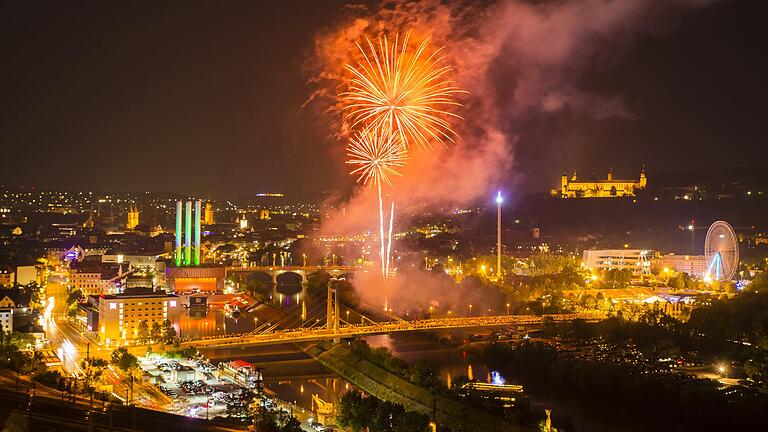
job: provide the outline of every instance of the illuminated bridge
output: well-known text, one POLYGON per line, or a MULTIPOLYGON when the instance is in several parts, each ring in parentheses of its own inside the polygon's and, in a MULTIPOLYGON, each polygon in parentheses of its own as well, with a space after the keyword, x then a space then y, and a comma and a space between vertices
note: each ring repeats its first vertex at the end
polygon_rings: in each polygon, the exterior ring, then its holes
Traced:
POLYGON ((351 272, 363 270, 363 268, 359 266, 231 266, 226 268, 229 271, 303 271, 314 272, 322 270, 330 272, 332 271, 337 272, 351 272))
POLYGON ((409 321, 401 320, 385 322, 373 322, 357 325, 346 323, 342 323, 338 320, 329 322, 323 327, 306 327, 277 330, 270 328, 264 331, 237 336, 214 337, 187 341, 182 342, 182 346, 201 348, 218 348, 248 345, 249 346, 316 341, 398 332, 451 329, 489 327, 542 325, 546 322, 567 322, 577 320, 581 320, 593 322, 602 320, 607 316, 602 313, 595 312, 591 313, 536 315, 512 315, 442 318, 409 321))
POLYGON ((227 276, 231 273, 263 273, 270 276, 273 284, 277 284, 279 276, 286 273, 293 273, 301 277, 301 282, 306 283, 309 275, 323 270, 333 276, 338 276, 343 274, 366 270, 362 267, 356 266, 231 266, 226 268, 227 276))

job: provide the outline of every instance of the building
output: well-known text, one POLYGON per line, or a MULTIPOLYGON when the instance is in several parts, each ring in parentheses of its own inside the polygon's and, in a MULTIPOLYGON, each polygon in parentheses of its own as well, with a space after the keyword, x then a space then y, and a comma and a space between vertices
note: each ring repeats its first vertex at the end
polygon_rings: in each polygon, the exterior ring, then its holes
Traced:
POLYGON ((5 333, 9 333, 13 331, 13 309, 5 308, 0 308, 0 331, 5 333))
POLYGON ((234 360, 229 362, 223 362, 219 364, 220 376, 225 377, 239 384, 252 388, 258 388, 261 384, 263 379, 260 370, 252 364, 243 360, 234 360))
POLYGON ((25 285, 29 284, 33 282, 40 283, 38 267, 35 265, 23 265, 16 268, 15 276, 15 280, 14 282, 20 285, 25 285))
POLYGON ((0 287, 4 287, 12 285, 15 279, 15 272, 9 267, 2 267, 0 270, 0 287))
POLYGON ((84 330, 91 332, 96 332, 99 328, 99 300, 100 296, 88 295, 84 303, 78 304, 78 315, 76 320, 84 330))
POLYGON ((131 266, 136 267, 136 266, 150 268, 154 268, 157 260, 162 256, 167 254, 125 254, 117 253, 113 251, 109 251, 101 256, 101 263, 120 264, 126 264, 130 263, 131 266))
POLYGON ((593 180, 585 181, 578 178, 575 171, 570 179, 564 173, 561 178, 561 187, 559 191, 553 188, 552 195, 564 198, 606 198, 635 196, 638 191, 646 189, 647 183, 647 176, 642 169, 638 180, 623 180, 614 178, 612 171, 609 171, 606 179, 602 180, 593 180))
POLYGON ((193 213, 193 201, 187 201, 183 204, 180 200, 176 202, 176 221, 174 262, 177 267, 182 266, 198 266, 201 262, 200 235, 201 237, 201 200, 194 201, 194 216, 193 213), (183 237, 183 247, 182 244, 182 235, 183 237), (182 220, 184 223, 182 229, 182 220))
POLYGON ((122 273, 120 264, 103 263, 98 261, 90 260, 85 260, 79 263, 74 263, 70 270, 70 283, 73 289, 81 291, 85 296, 92 295, 110 294, 116 291, 120 285, 122 273))
POLYGON ((182 306, 176 294, 168 294, 162 291, 155 291, 150 288, 133 288, 119 294, 99 296, 98 303, 99 316, 98 320, 99 330, 98 334, 99 340, 108 344, 125 344, 136 339, 138 335, 139 324, 144 320, 151 327, 154 322, 162 323, 166 318, 174 325, 178 325, 179 318, 182 306))
POLYGON ((238 225, 241 230, 247 230, 248 226, 248 221, 245 213, 241 213, 237 218, 236 220, 236 224, 238 225))
POLYGON ((203 224, 208 225, 212 225, 215 223, 214 216, 214 212, 213 205, 209 202, 208 201, 205 205, 204 214, 203 224))
POLYGON ((0 289, 0 331, 7 332, 19 331, 32 334, 38 340, 42 339, 45 335, 36 323, 39 318, 39 313, 30 308, 31 294, 15 287, 10 289, 0 289))
POLYGON ((8 289, 0 289, 0 308, 4 309, 25 308, 29 307, 31 299, 31 295, 28 291, 23 291, 17 288, 10 288, 8 289))
POLYGON ((666 255, 662 255, 653 260, 653 268, 658 271, 671 270, 680 273, 687 273, 692 276, 696 276, 701 277, 707 272, 707 264, 704 255, 684 255, 668 254, 666 255))
POLYGON ((132 229, 136 228, 139 224, 139 210, 135 204, 131 204, 128 209, 127 218, 126 229, 132 229))
POLYGON ((630 249, 605 249, 601 250, 585 250, 583 253, 583 265, 590 270, 611 270, 615 269, 622 270, 629 270, 634 274, 649 274, 651 267, 650 257, 652 256, 648 250, 630 249))
POLYGON ((211 293, 222 292, 224 288, 224 282, 227 270, 223 267, 200 267, 167 267, 165 274, 165 282, 168 290, 177 294, 182 295, 190 294, 198 292, 211 293))

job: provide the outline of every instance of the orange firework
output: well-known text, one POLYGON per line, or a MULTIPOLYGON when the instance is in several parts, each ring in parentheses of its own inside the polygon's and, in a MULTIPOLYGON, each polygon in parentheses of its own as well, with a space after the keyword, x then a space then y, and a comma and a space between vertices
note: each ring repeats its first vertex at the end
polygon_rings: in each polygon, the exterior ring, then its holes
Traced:
POLYGON ((407 159, 407 153, 399 135, 378 129, 369 127, 350 138, 347 149, 348 163, 356 167, 350 174, 358 176, 357 181, 365 185, 374 185, 380 188, 382 183, 391 184, 390 175, 400 175, 397 169, 404 166, 407 159))
POLYGON ((404 145, 408 147, 415 144, 420 149, 430 149, 433 141, 446 145, 446 140, 453 141, 456 135, 449 121, 460 117, 451 111, 460 105, 455 99, 455 95, 462 92, 448 77, 451 69, 439 54, 441 49, 428 53, 429 38, 425 39, 415 50, 408 50, 409 33, 405 34, 401 44, 397 35, 391 45, 386 36, 380 37, 377 45, 367 39, 367 50, 358 44, 362 59, 356 66, 348 65, 344 66, 352 75, 348 82, 347 92, 340 94, 351 130, 361 126, 385 130, 400 136, 404 145))
POLYGON ((391 238, 392 220, 394 213, 394 202, 392 206, 390 220, 389 237, 385 240, 384 220, 382 190, 382 183, 391 184, 389 175, 400 175, 398 168, 403 167, 407 159, 407 154, 400 135, 374 127, 369 127, 351 137, 347 149, 348 158, 347 163, 357 167, 350 174, 358 176, 357 181, 363 185, 376 186, 378 191, 379 213, 379 231, 381 266, 386 286, 386 279, 389 269, 389 255, 391 248, 391 238))

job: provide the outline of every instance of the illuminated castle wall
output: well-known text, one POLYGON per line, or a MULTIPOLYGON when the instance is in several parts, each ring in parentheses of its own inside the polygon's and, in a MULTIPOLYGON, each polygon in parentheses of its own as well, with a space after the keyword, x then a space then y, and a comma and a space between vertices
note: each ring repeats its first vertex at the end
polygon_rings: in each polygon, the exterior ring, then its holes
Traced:
POLYGON ((575 171, 570 179, 564 174, 561 179, 561 188, 559 191, 554 188, 551 195, 563 198, 605 198, 635 196, 637 191, 645 189, 647 185, 647 178, 645 172, 641 170, 639 180, 628 180, 614 179, 612 171, 608 171, 607 179, 601 180, 583 181, 578 179, 575 171))
POLYGON ((176 227, 174 259, 176 266, 196 266, 200 265, 200 241, 201 219, 201 200, 194 201, 194 218, 192 209, 193 205, 193 201, 187 201, 183 204, 180 200, 176 202, 176 227), (184 242, 182 246, 182 235, 184 242), (194 220, 194 228, 192 223, 194 220), (181 228, 184 224, 184 229, 181 228))

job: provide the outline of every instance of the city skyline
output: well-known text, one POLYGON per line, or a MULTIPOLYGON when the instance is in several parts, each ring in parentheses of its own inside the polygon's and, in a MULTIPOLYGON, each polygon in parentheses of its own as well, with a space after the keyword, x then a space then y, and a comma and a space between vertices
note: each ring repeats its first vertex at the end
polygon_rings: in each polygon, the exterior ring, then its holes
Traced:
MULTIPOLYGON (((7 5, 7 15, 17 18, 4 28, 5 96, 0 132, 10 164, 0 175, 0 184, 48 189, 89 190, 95 185, 114 191, 160 190, 231 197, 269 189, 287 193, 329 190, 350 190, 353 182, 344 175, 343 149, 311 105, 301 108, 313 91, 306 65, 317 36, 347 12, 343 2, 298 2, 279 8, 264 4, 215 7, 207 4, 180 8, 169 4, 147 9, 138 5, 86 5, 79 9, 50 4, 44 9, 29 5, 7 5), (180 167, 201 173, 179 181, 173 173, 180 167)), ((599 43, 586 53, 589 61, 576 63, 580 78, 572 90, 596 97, 609 112, 587 114, 575 106, 505 122, 513 165, 507 167, 499 182, 517 192, 541 192, 557 186, 561 172, 573 170, 600 176, 610 167, 620 176, 634 175, 642 165, 651 173, 747 166, 760 149, 761 79, 767 67, 758 45, 764 33, 758 19, 765 6, 756 1, 714 2, 694 8, 680 6, 655 12, 634 35, 622 36, 618 48, 599 43)), ((514 85, 498 84, 501 96, 514 97, 514 85)), ((499 73, 498 79, 514 80, 516 76, 499 73)))

